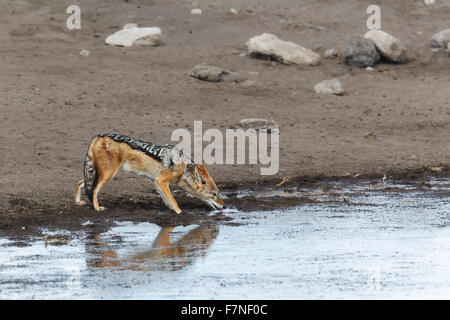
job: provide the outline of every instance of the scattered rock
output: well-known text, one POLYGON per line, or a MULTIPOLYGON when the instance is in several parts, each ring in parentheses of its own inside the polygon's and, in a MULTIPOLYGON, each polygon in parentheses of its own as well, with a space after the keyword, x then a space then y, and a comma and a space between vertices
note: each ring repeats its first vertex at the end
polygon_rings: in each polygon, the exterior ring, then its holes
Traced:
POLYGON ((137 27, 132 24, 126 24, 123 29, 107 37, 105 41, 107 45, 112 45, 128 47, 135 45, 145 45, 156 46, 161 44, 161 29, 156 27, 144 28, 137 27))
POLYGON ((435 0, 424 0, 424 3, 427 5, 433 5, 435 2, 435 0))
POLYGON ((371 67, 367 67, 366 70, 369 71, 374 71, 375 69, 371 67))
POLYGON ((320 63, 320 56, 311 50, 303 47, 295 43, 281 40, 274 35, 266 33, 261 34, 261 35, 250 38, 246 43, 249 55, 254 56, 267 56, 286 64, 292 64, 316 66, 320 63))
POLYGON ((86 57, 90 55, 90 52, 88 50, 84 49, 82 50, 81 50, 79 54, 82 56, 86 57))
POLYGON ((366 139, 371 139, 376 140, 376 134, 374 133, 368 133, 363 137, 366 139))
POLYGON ((236 127, 241 128, 245 130, 250 129, 267 131, 269 133, 273 130, 279 129, 279 128, 278 124, 274 121, 260 118, 251 118, 247 119, 242 119, 236 127))
POLYGON ((191 14, 197 15, 201 15, 202 13, 202 9, 198 8, 195 8, 191 10, 191 14))
POLYGON ((432 37, 432 41, 431 46, 434 47, 440 48, 443 47, 443 48, 447 47, 447 46, 450 41, 450 29, 446 29, 434 34, 432 37))
POLYGON ((253 87, 257 85, 257 82, 253 80, 246 80, 240 83, 241 87, 246 88, 253 87))
POLYGON ((385 32, 380 30, 370 30, 365 34, 365 38, 371 39, 375 44, 376 47, 384 58, 389 61, 393 62, 402 63, 406 62, 407 48, 400 40, 385 32))
POLYGON ((326 58, 334 58, 338 56, 338 51, 336 49, 332 48, 333 49, 329 49, 324 52, 323 57, 326 58))
POLYGON ((195 78, 203 81, 214 82, 240 82, 244 80, 238 73, 233 72, 213 66, 201 64, 196 66, 188 72, 188 75, 195 78))
POLYGON ((440 48, 431 48, 431 52, 434 53, 438 53, 440 50, 440 48))
POLYGON ((380 56, 376 48, 375 43, 371 40, 359 35, 348 35, 347 38, 346 48, 346 52, 344 58, 345 63, 352 66, 363 67, 373 66, 377 62, 380 60, 380 56))
POLYGON ((318 30, 323 31, 327 30, 327 27, 318 25, 311 24, 307 24, 308 29, 309 28, 318 30))
POLYGON ((231 8, 230 11, 230 13, 234 15, 238 15, 239 13, 237 9, 233 8, 231 8))
POLYGON ((333 79, 329 80, 325 80, 319 83, 314 86, 314 91, 319 94, 328 94, 343 95, 345 91, 343 85, 340 80, 336 79, 333 79))
POLYGON ((390 69, 386 66, 379 66, 381 67, 377 68, 377 71, 380 72, 388 72, 389 70, 390 69))
POLYGON ((450 55, 450 41, 447 46, 447 50, 449 57, 450 55))

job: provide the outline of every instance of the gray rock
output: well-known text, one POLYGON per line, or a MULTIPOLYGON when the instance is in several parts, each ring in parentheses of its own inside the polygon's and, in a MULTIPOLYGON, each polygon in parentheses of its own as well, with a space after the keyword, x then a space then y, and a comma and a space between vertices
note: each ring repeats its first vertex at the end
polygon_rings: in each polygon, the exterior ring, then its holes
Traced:
POLYGON ((447 50, 449 57, 450 55, 450 41, 447 46, 447 50))
POLYGON ((443 48, 447 47, 447 46, 450 41, 450 28, 448 29, 446 29, 434 34, 432 37, 432 41, 431 46, 437 48, 443 48))
POLYGON ((332 48, 333 49, 329 49, 324 52, 323 57, 326 58, 334 58, 338 56, 338 51, 336 49, 332 48))
POLYGON ((244 80, 239 74, 225 69, 218 68, 218 67, 201 64, 196 66, 188 72, 188 75, 195 78, 203 81, 214 82, 240 82, 244 80))
POLYGON ((364 68, 373 65, 380 60, 380 56, 373 41, 364 37, 360 35, 348 35, 346 41, 346 50, 344 58, 345 63, 349 65, 364 68))
POLYGON ((260 118, 252 118, 248 119, 244 119, 240 120, 239 124, 234 127, 237 128, 241 128, 245 130, 250 129, 267 131, 269 133, 273 130, 278 129, 280 129, 279 128, 278 124, 274 121, 260 118))
POLYGON ((319 94, 328 94, 343 95, 345 92, 343 85, 340 80, 336 79, 333 79, 329 80, 325 80, 319 83, 314 86, 314 91, 319 94))

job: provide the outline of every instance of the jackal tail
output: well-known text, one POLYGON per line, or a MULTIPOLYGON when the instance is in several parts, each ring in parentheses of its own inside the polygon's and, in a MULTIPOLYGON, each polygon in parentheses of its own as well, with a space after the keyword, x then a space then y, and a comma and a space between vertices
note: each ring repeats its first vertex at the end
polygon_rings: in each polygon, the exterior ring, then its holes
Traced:
POLYGON ((88 198, 92 203, 93 199, 93 192, 95 187, 96 187, 98 180, 98 173, 97 168, 94 162, 91 149, 93 142, 96 139, 94 138, 91 143, 86 154, 85 160, 84 163, 84 185, 85 193, 88 198))

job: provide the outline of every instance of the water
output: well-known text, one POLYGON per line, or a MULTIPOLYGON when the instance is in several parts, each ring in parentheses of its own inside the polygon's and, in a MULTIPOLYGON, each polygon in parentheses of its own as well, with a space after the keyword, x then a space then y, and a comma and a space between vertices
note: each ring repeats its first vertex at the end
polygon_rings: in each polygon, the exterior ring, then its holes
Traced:
POLYGON ((194 225, 185 227, 165 228, 149 223, 119 222, 107 232, 98 234, 42 229, 42 237, 32 237, 23 243, 0 238, 0 298, 7 299, 203 299, 373 299, 408 298, 450 298, 450 205, 449 201, 450 182, 446 180, 432 180, 427 187, 416 184, 361 184, 350 186, 333 184, 331 191, 323 192, 324 188, 280 191, 264 190, 258 192, 242 191, 234 195, 240 200, 251 195, 270 200, 272 196, 309 197, 317 202, 290 208, 261 212, 241 212, 231 209, 225 210, 225 214, 234 217, 237 224, 194 225), (342 202, 342 194, 351 204, 342 202))

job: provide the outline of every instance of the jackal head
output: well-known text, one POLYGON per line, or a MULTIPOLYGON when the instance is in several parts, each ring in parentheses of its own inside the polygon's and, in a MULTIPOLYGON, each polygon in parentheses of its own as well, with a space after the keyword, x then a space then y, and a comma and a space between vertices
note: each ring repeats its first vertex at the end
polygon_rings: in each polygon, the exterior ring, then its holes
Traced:
POLYGON ((186 164, 182 178, 178 181, 178 185, 187 192, 192 195, 207 203, 214 209, 222 210, 225 206, 224 207, 224 203, 220 197, 219 192, 215 183, 209 173, 206 169, 203 164, 199 165, 190 164, 186 164))

